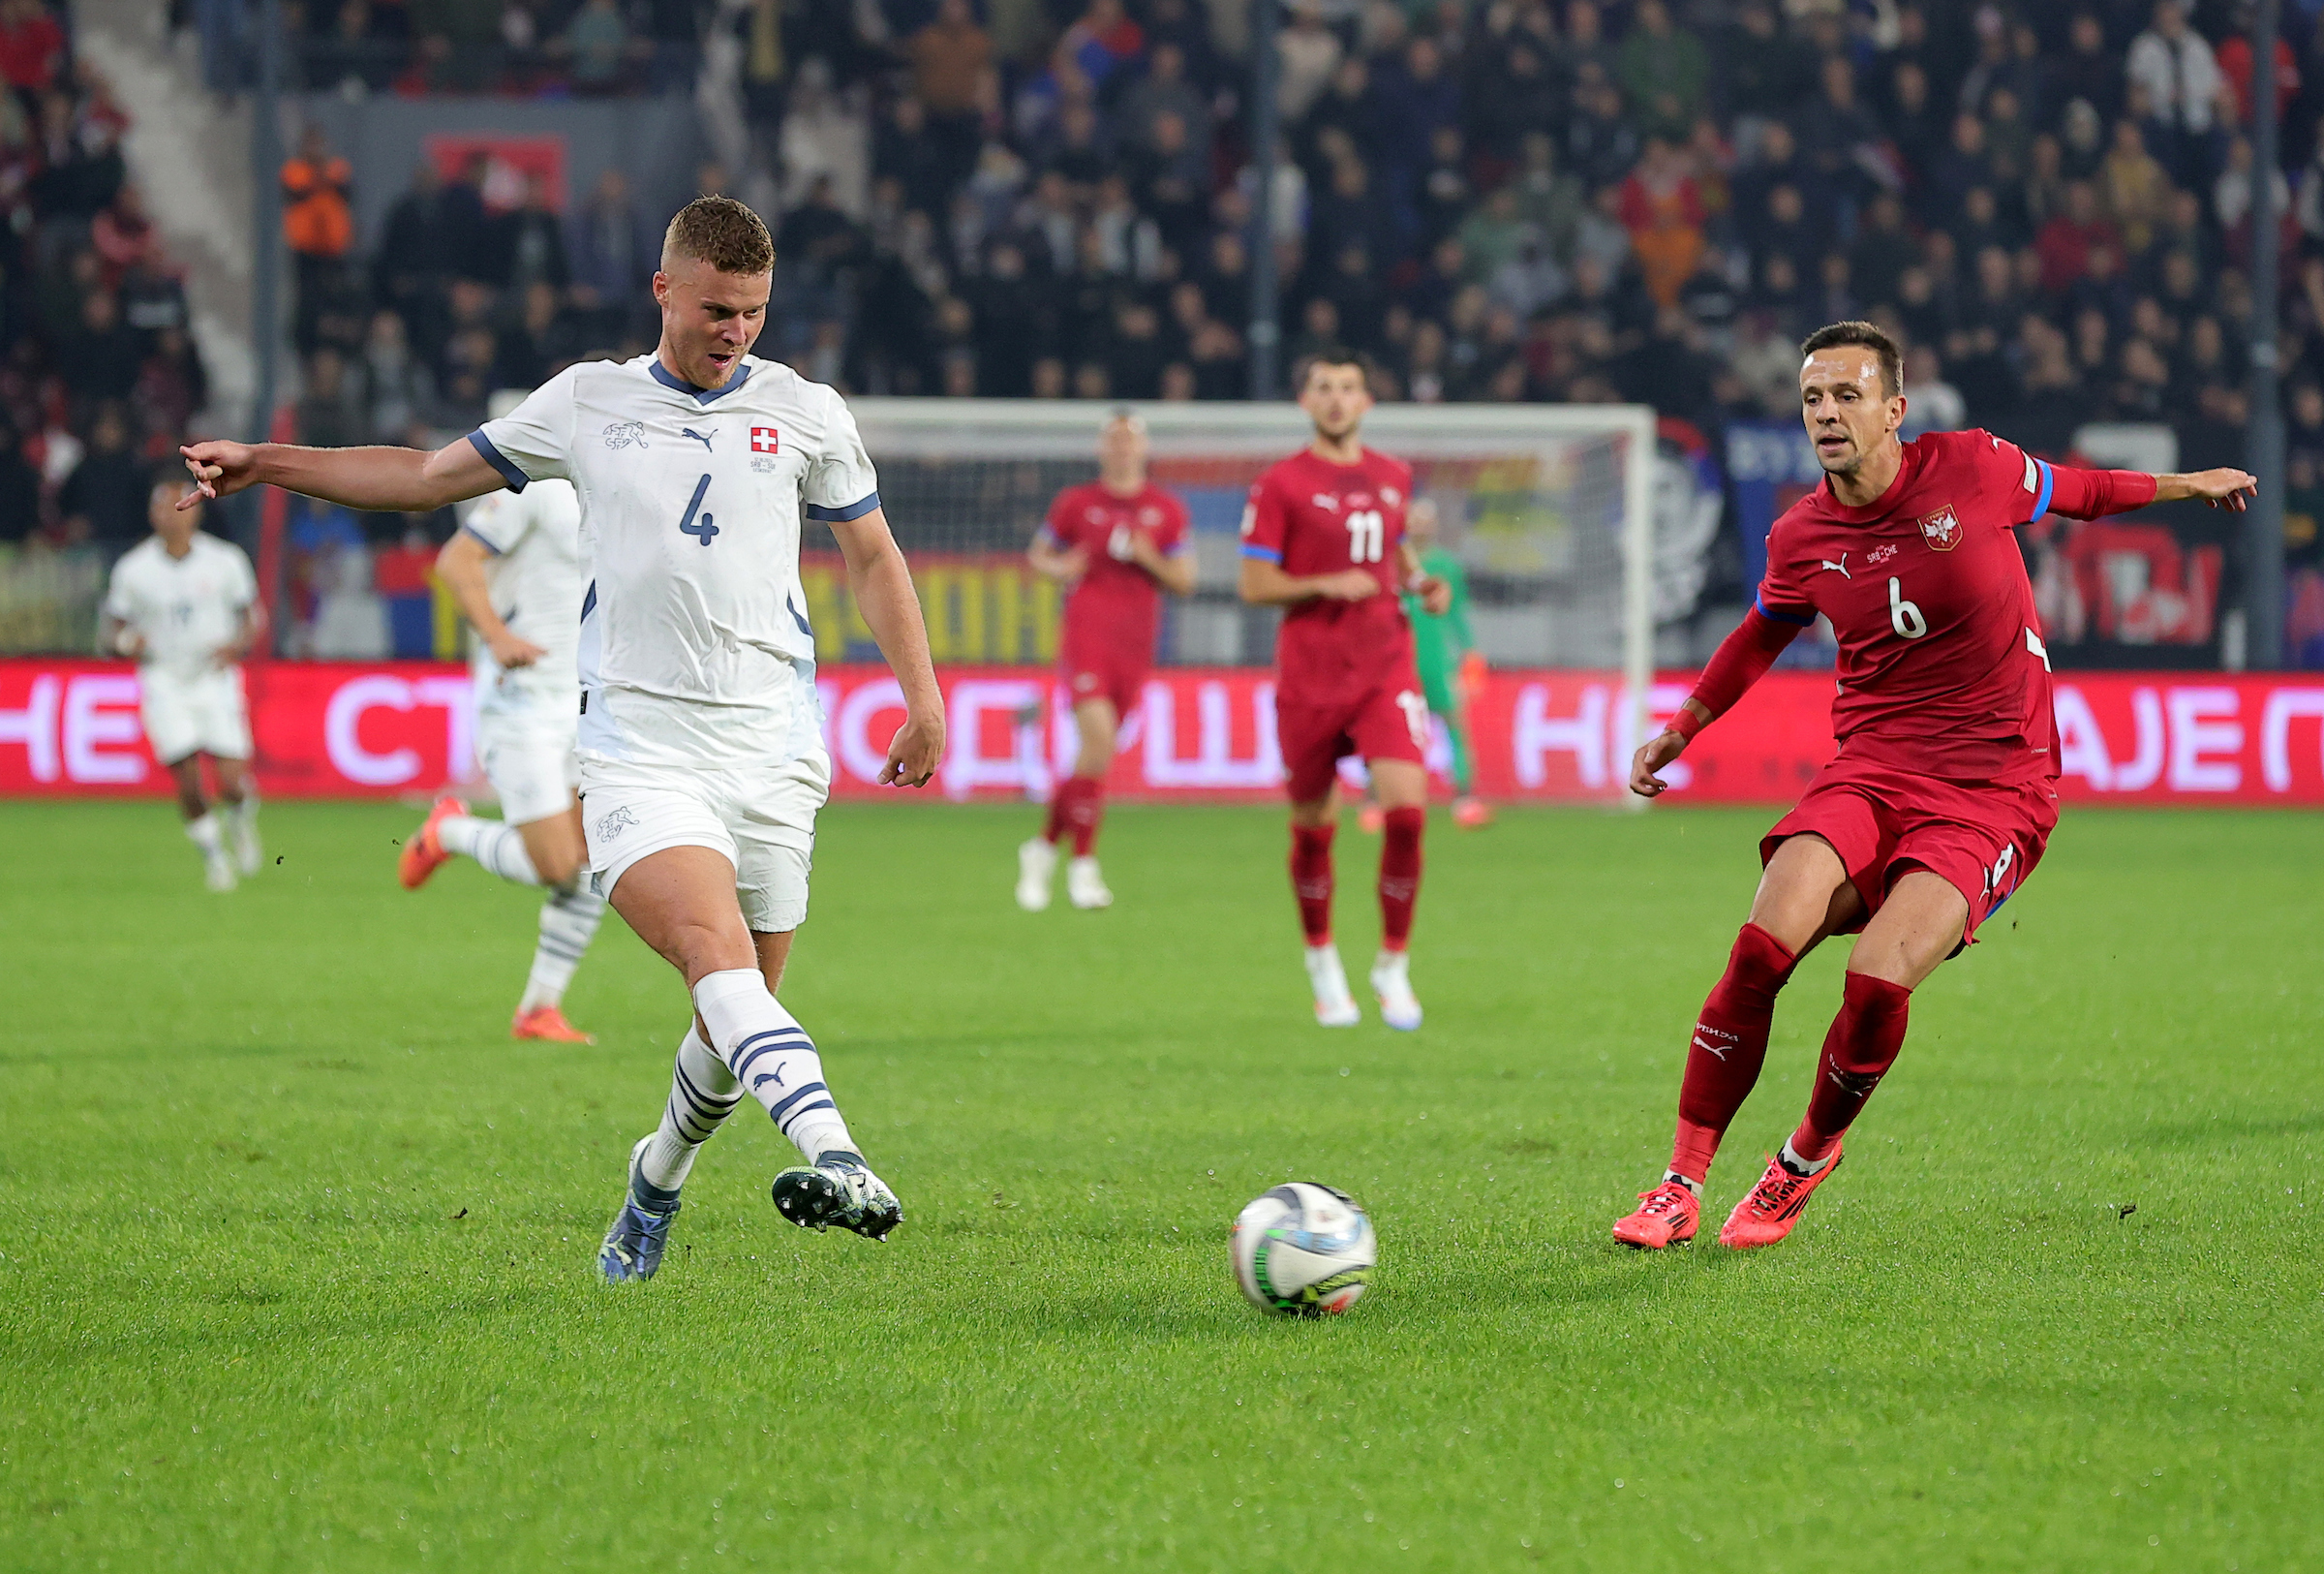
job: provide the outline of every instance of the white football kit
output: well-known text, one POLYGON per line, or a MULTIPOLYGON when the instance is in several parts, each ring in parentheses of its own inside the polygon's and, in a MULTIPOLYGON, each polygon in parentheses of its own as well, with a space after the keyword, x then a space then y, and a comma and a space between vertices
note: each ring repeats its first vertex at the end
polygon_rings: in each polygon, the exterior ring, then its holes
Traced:
POLYGON ((158 537, 150 537, 118 559, 112 570, 104 610, 140 636, 140 706, 144 733, 158 761, 168 766, 198 753, 240 760, 253 753, 240 666, 218 664, 218 654, 237 638, 245 611, 257 599, 256 579, 248 557, 238 546, 198 530, 184 558, 171 557, 158 537))
POLYGON ((570 367, 469 439, 516 492, 537 479, 570 479, 580 499, 583 589, 578 643, 580 773, 590 863, 606 894, 639 858, 674 846, 708 846, 733 862, 744 917, 754 932, 784 933, 805 919, 815 814, 828 794, 830 768, 813 680, 814 641, 797 573, 802 519, 851 521, 878 508, 875 476, 851 415, 838 394, 781 365, 747 356, 725 387, 703 391, 673 376, 651 355, 570 367))
POLYGON ((542 649, 544 655, 528 666, 504 669, 481 639, 475 640, 472 663, 476 703, 475 741, 478 760, 501 801, 503 816, 509 824, 526 824, 566 812, 579 784, 576 740, 578 714, 577 646, 582 589, 579 556, 580 507, 574 487, 563 480, 542 480, 520 493, 504 490, 479 499, 461 527, 494 554, 486 574, 493 608, 513 634, 542 649))

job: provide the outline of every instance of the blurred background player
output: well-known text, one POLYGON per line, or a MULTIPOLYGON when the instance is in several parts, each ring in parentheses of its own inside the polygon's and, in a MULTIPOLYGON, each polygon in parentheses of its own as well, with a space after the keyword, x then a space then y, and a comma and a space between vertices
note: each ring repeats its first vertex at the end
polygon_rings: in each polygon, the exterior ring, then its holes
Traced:
MULTIPOLYGON (((1474 759, 1468 723, 1469 700, 1482 685, 1484 664, 1473 638, 1467 617, 1469 600, 1464 568, 1457 556, 1442 544, 1437 533, 1438 515, 1434 501, 1422 496, 1409 502, 1405 534, 1417 551, 1422 572, 1446 585, 1450 603, 1441 615, 1428 612, 1420 595, 1408 590, 1404 596, 1405 609, 1414 631, 1417 668, 1430 715, 1444 722, 1448 735, 1453 789, 1452 821, 1461 828, 1478 828, 1492 822, 1492 810, 1474 796, 1474 759)), ((1360 818, 1367 834, 1381 834, 1386 815, 1375 799, 1366 803, 1360 818)))
POLYGON ((437 572, 476 633, 474 666, 477 759, 500 800, 501 820, 474 818, 455 795, 442 798, 399 856, 403 885, 414 890, 452 855, 466 855, 506 881, 548 889, 539 913, 537 948, 510 1030, 514 1038, 594 1043, 564 1016, 561 1001, 601 919, 605 903, 590 882, 579 805, 577 649, 582 593, 579 563, 580 502, 569 481, 542 480, 519 492, 502 491, 479 500, 436 560, 437 572))
POLYGON ((1361 445, 1360 424, 1373 403, 1363 363, 1354 352, 1329 349, 1314 355, 1300 376, 1299 401, 1314 424, 1310 447, 1269 468, 1253 486, 1243 520, 1239 594, 1248 602, 1285 608, 1277 644, 1277 726, 1291 804, 1291 875, 1306 943, 1305 960, 1319 1024, 1349 1027, 1361 1019, 1331 936, 1332 843, 1338 813, 1337 760, 1355 755, 1367 766, 1385 818, 1378 888, 1384 933, 1369 977, 1388 1026, 1408 1031, 1420 1027, 1422 1013, 1409 980, 1408 944, 1421 875, 1426 783, 1427 708, 1415 665, 1414 635, 1399 594, 1409 589, 1434 616, 1451 604, 1448 586, 1424 574, 1405 535, 1411 468, 1361 445))
POLYGON ((257 826, 259 800, 249 764, 252 749, 240 663, 266 626, 252 567, 242 548, 200 530, 202 509, 178 507, 193 482, 174 477, 155 481, 147 497, 151 535, 114 564, 104 608, 107 644, 138 662, 142 728, 155 756, 172 777, 187 834, 203 856, 207 885, 216 892, 234 889, 237 872, 253 875, 263 861, 257 826), (212 811, 199 767, 205 754, 212 762, 226 823, 212 811))
POLYGON ((1102 909, 1113 902, 1093 850, 1104 811, 1105 779, 1113 761, 1120 721, 1137 706, 1154 656, 1162 590, 1183 596, 1195 586, 1195 564, 1188 547, 1184 504, 1147 479, 1148 442, 1144 420, 1124 410, 1110 418, 1098 437, 1099 479, 1061 490, 1027 551, 1035 571, 1068 587, 1061 641, 1061 670, 1072 703, 1080 744, 1075 769, 1053 792, 1043 832, 1021 846, 1017 902, 1028 912, 1050 906, 1057 844, 1070 831, 1075 850, 1067 870, 1067 898, 1078 909, 1102 909))
POLYGON ((1902 1049, 1911 990, 1965 945, 2039 862, 2058 817, 2050 664, 2014 530, 2053 511, 2081 520, 2192 497, 2240 510, 2255 479, 2238 469, 2163 476, 2054 467, 1983 431, 1934 433, 1901 444, 1906 406, 1898 346, 1875 324, 1845 321, 1808 336, 1799 379, 1805 425, 1825 478, 1775 522, 1755 606, 1719 649, 1668 726, 1635 755, 1631 789, 1649 798, 1665 789, 1656 774, 1762 676, 1799 631, 1824 615, 1837 633, 1839 692, 1831 718, 1840 749, 1759 845, 1764 873, 1727 967, 1695 1027, 1682 1084, 1672 1157, 1663 1179, 1612 1231, 1617 1242, 1653 1250, 1688 1241, 1697 1232, 1700 1191, 1720 1140, 1761 1071, 1775 999, 1801 958, 1831 934, 1860 932, 1848 961, 1841 1007, 1824 1039, 1804 1120, 1720 1229, 1722 1246, 1756 1249, 1783 1240, 1841 1156, 1842 1138, 1902 1049))

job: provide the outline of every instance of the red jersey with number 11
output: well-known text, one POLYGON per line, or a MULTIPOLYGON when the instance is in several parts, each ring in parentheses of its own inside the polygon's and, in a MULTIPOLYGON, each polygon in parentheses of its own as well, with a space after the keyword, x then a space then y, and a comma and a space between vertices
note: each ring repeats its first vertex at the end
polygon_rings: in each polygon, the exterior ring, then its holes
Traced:
POLYGON ((1292 576, 1317 576, 1360 569, 1375 576, 1381 592, 1357 602, 1315 597, 1288 607, 1277 639, 1277 666, 1282 693, 1299 703, 1355 699, 1391 682, 1416 689, 1413 637, 1399 593, 1400 558, 1412 478, 1411 467, 1366 448, 1355 465, 1337 465, 1304 449, 1266 471, 1250 491, 1242 525, 1242 554, 1277 563, 1292 576))
POLYGON ((1758 591, 1758 609, 1768 617, 1805 625, 1820 612, 1838 636, 1838 689, 1831 719, 1844 756, 1881 760, 1951 780, 2021 785, 2056 778, 2050 673, 2031 587, 2012 528, 2043 517, 2053 492, 2050 467, 1986 431, 1931 433, 1902 446, 1904 462, 1892 485, 1873 505, 1852 509, 1836 503, 1827 480, 1783 514, 1769 532, 1767 571, 1758 591))

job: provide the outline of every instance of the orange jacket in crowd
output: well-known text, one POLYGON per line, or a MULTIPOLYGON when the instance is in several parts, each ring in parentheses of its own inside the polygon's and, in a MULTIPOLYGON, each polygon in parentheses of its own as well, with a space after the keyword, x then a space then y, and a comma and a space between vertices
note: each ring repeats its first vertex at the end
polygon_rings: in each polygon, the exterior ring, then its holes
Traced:
POLYGON ((291 250, 299 255, 326 259, 343 258, 350 250, 354 233, 348 195, 352 171, 347 159, 334 157, 319 162, 300 157, 288 160, 282 170, 285 237, 291 250))

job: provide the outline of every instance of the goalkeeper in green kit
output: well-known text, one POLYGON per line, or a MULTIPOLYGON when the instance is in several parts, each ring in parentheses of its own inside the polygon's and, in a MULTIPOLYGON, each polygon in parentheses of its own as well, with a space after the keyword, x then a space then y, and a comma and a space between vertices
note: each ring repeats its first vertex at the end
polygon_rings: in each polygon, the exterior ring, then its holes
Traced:
MULTIPOLYGON (((1427 498, 1414 498, 1407 513, 1406 534, 1419 555, 1423 574, 1440 578, 1451 588, 1451 603, 1442 615, 1429 615, 1417 595, 1407 594, 1403 601, 1415 637, 1417 665, 1429 713, 1445 722, 1451 745, 1451 773, 1455 792, 1452 815, 1457 827, 1476 828, 1491 823, 1493 810, 1474 796, 1474 760, 1467 721, 1468 701, 1482 682, 1485 661, 1476 649, 1467 617, 1469 596, 1464 568, 1456 556, 1437 541, 1437 507, 1427 498)), ((1376 832, 1380 810, 1367 803, 1361 817, 1364 829, 1376 832)))

